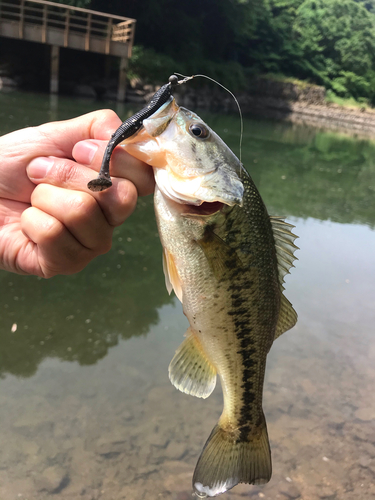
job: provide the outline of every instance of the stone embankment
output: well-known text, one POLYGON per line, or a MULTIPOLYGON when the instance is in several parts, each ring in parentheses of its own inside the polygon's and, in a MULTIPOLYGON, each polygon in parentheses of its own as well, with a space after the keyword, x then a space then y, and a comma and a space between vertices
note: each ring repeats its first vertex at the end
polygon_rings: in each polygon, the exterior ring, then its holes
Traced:
MULTIPOLYGON (((246 114, 253 114, 263 117, 285 120, 328 128, 355 131, 362 134, 369 135, 375 134, 375 110, 367 108, 349 108, 326 102, 326 92, 324 87, 306 84, 302 85, 290 82, 284 82, 272 80, 265 78, 259 78, 252 82, 248 92, 239 92, 236 96, 241 107, 242 112, 246 114)), ((237 106, 232 97, 220 88, 205 88, 195 89, 186 85, 178 88, 176 93, 180 105, 196 110, 203 109, 214 111, 237 112, 237 106)), ((140 89, 132 89, 128 95, 130 101, 135 97, 134 102, 146 102, 151 96, 154 89, 150 92, 148 85, 147 91, 140 89)))
MULTIPOLYGON (((259 77, 250 82, 248 90, 236 93, 243 114, 252 114, 262 117, 284 120, 327 128, 345 130, 364 135, 371 136, 375 134, 375 110, 368 108, 343 107, 326 101, 326 92, 324 87, 300 82, 296 83, 292 81, 281 81, 265 77, 259 77)), ((218 112, 237 112, 238 108, 232 96, 218 86, 205 86, 199 87, 195 84, 188 84, 178 87, 175 93, 179 104, 193 110, 208 110, 218 112)), ((101 81, 90 85, 64 85, 70 92, 77 95, 108 100, 116 99, 116 82, 112 81, 110 86, 101 81)), ((126 101, 141 106, 150 99, 159 86, 144 84, 135 78, 130 83, 126 96, 126 101)), ((11 78, 4 69, 0 67, 0 87, 3 91, 15 89, 18 85, 17 79, 11 78)))

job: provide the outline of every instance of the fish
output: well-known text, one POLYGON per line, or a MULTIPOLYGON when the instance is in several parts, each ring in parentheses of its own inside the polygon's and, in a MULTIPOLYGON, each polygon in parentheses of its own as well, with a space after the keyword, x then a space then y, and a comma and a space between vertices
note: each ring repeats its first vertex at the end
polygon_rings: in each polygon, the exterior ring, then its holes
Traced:
POLYGON ((169 377, 173 385, 184 393, 205 399, 213 392, 219 376, 223 393, 223 411, 205 445, 196 465, 192 480, 194 493, 201 498, 217 496, 229 490, 239 483, 262 484, 270 480, 272 472, 271 454, 265 417, 261 406, 267 355, 275 339, 295 325, 298 316, 284 293, 284 278, 293 266, 296 235, 292 233, 293 226, 280 217, 270 216, 250 175, 236 156, 217 134, 195 113, 179 105, 172 95, 166 103, 143 122, 142 127, 122 144, 127 152, 152 166, 156 182, 154 204, 159 233, 163 249, 163 266, 168 293, 175 291, 190 325, 169 366, 169 377))

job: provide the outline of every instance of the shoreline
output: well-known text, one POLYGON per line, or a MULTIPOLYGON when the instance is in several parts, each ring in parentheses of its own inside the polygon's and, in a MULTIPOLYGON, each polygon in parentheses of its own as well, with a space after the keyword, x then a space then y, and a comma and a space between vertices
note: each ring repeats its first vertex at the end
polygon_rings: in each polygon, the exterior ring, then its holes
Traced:
MULTIPOLYGON (((375 137, 375 109, 365 108, 344 107, 332 103, 328 103, 323 99, 315 100, 304 99, 296 100, 265 96, 257 94, 239 93, 237 97, 242 113, 259 117, 272 119, 321 128, 369 138, 375 137)), ((238 112, 235 102, 231 96, 225 97, 217 92, 208 92, 203 90, 199 96, 189 91, 176 93, 179 104, 190 109, 203 109, 213 111, 238 112)))
POLYGON ((252 112, 258 116, 285 121, 298 124, 312 126, 364 137, 369 138, 375 137, 375 112, 373 112, 359 108, 347 108, 332 104, 318 105, 294 102, 284 102, 266 105, 266 103, 249 107, 247 112, 252 112))
MULTIPOLYGON (((285 85, 280 93, 280 87, 273 93, 277 95, 272 97, 266 88, 266 95, 259 94, 259 87, 254 93, 244 92, 236 94, 243 115, 253 115, 257 117, 278 120, 330 130, 363 137, 368 139, 375 137, 375 109, 346 107, 326 102, 324 89, 317 98, 316 93, 295 92, 295 85, 292 92, 285 92, 285 85)), ((223 93, 222 89, 205 87, 198 90, 186 87, 181 87, 176 90, 175 94, 180 105, 190 109, 229 113, 238 113, 238 108, 233 98, 228 94, 223 93)), ((141 107, 149 101, 155 92, 161 86, 139 85, 127 90, 125 103, 135 104, 141 107)), ((87 86, 81 86, 71 96, 92 99, 97 98, 94 88, 87 86)), ((8 93, 18 89, 12 80, 8 86, 7 80, 3 79, 0 86, 0 92, 8 93)), ((114 100, 114 92, 109 89, 102 99, 114 100)))

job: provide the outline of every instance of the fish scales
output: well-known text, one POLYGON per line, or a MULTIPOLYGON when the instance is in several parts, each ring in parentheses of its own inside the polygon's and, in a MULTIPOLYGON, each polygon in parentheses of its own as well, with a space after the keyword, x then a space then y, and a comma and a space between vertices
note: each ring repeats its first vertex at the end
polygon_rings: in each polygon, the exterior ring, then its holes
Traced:
MULTIPOLYGON (((274 248, 272 229, 266 209, 247 172, 242 173, 245 188, 243 207, 235 206, 228 214, 223 225, 216 227, 216 234, 234 250, 239 257, 226 262, 228 273, 224 273, 222 279, 225 283, 226 291, 225 302, 231 304, 227 309, 229 327, 236 337, 236 353, 242 358, 237 376, 242 382, 236 385, 236 390, 231 398, 237 401, 235 409, 228 418, 235 421, 235 427, 241 429, 240 439, 246 439, 246 433, 250 434, 262 418, 261 404, 264 372, 266 355, 272 345, 279 307, 279 297, 276 254, 274 248), (252 230, 247 233, 243 230, 251 223, 252 230)), ((233 385, 229 382, 227 392, 231 392, 233 385)))
POLYGON ((174 386, 185 393, 205 398, 213 392, 218 374, 222 386, 224 401, 223 413, 207 441, 197 464, 193 478, 194 492, 201 497, 222 494, 240 482, 259 484, 270 480, 272 466, 266 424, 262 408, 262 395, 267 355, 275 338, 293 326, 298 316, 282 293, 283 277, 292 263, 295 237, 281 218, 270 218, 255 184, 236 157, 219 137, 194 113, 178 106, 172 97, 167 103, 143 123, 143 128, 125 143, 125 148, 133 155, 151 164, 154 168, 156 187, 154 200, 159 232, 163 248, 163 262, 168 292, 173 289, 180 300, 190 324, 186 337, 170 364, 169 375, 174 386))

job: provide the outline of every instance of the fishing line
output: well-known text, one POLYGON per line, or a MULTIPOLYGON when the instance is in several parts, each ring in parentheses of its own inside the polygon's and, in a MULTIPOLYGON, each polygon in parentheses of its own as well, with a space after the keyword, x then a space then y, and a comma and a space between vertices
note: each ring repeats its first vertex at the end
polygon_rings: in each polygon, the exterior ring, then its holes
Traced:
POLYGON ((241 168, 240 177, 242 172, 242 150, 243 128, 243 118, 241 109, 238 101, 234 94, 227 88, 219 82, 210 77, 206 75, 200 74, 189 76, 183 75, 179 73, 174 74, 184 78, 184 80, 178 81, 178 85, 184 83, 194 78, 198 77, 202 77, 207 79, 215 83, 221 87, 229 93, 233 98, 237 106, 239 112, 240 118, 240 139, 239 143, 240 151, 239 157, 241 168))
POLYGON ((200 74, 187 76, 177 73, 170 76, 168 83, 160 88, 152 97, 148 105, 122 123, 119 128, 115 131, 107 145, 103 158, 102 164, 99 172, 97 178, 90 181, 87 186, 92 191, 102 191, 107 189, 113 184, 110 175, 110 162, 111 156, 116 146, 136 133, 142 126, 144 120, 148 118, 158 109, 167 102, 172 95, 173 89, 177 86, 197 77, 203 77, 215 83, 224 89, 232 96, 236 103, 240 116, 241 129, 240 134, 240 178, 242 173, 242 148, 243 126, 243 121, 241 109, 237 99, 232 92, 220 83, 207 75, 200 74), (176 75, 180 76, 184 79, 179 81, 176 75))

